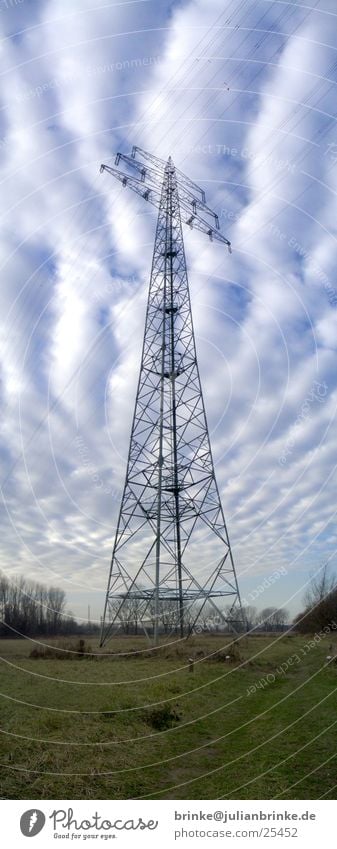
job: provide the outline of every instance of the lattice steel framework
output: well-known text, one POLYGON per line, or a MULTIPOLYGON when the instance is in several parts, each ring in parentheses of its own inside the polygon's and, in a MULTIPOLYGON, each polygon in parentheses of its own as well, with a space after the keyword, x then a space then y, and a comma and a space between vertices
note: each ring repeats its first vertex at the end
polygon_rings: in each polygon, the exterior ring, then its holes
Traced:
POLYGON ((222 506, 215 475, 196 353, 181 220, 230 246, 230 242, 220 233, 217 216, 207 207, 204 191, 175 168, 170 157, 167 163, 138 148, 134 148, 130 157, 117 153, 116 166, 122 161, 128 170, 123 172, 105 165, 100 166, 159 208, 154 248, 139 379, 131 433, 126 475, 112 555, 102 626, 101 641, 102 646, 125 619, 134 615, 147 632, 150 621, 155 644, 168 608, 171 612, 171 625, 183 636, 193 630, 205 604, 209 602, 221 618, 235 625, 243 622, 238 584, 222 506), (230 601, 227 615, 219 606, 219 599, 230 601))

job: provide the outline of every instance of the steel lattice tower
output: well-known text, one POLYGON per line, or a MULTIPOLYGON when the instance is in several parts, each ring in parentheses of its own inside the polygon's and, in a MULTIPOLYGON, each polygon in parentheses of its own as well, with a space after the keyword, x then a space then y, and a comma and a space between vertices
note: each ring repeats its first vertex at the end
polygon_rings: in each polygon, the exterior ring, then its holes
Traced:
POLYGON ((181 221, 207 233, 210 237, 231 245, 220 232, 217 217, 206 205, 204 191, 175 168, 170 157, 167 163, 138 148, 133 148, 131 156, 117 154, 116 166, 122 161, 128 169, 123 172, 105 165, 100 166, 159 208, 155 239, 139 380, 132 425, 127 468, 111 562, 102 626, 101 645, 113 634, 132 604, 138 607, 137 617, 146 630, 146 623, 152 620, 155 645, 158 640, 162 616, 169 603, 175 612, 175 624, 182 636, 192 630, 205 604, 209 602, 222 618, 233 623, 243 620, 237 579, 221 501, 215 475, 197 360, 181 221), (230 600, 230 613, 225 616, 218 606, 219 598, 230 600), (185 622, 187 610, 189 614, 188 629, 185 622))

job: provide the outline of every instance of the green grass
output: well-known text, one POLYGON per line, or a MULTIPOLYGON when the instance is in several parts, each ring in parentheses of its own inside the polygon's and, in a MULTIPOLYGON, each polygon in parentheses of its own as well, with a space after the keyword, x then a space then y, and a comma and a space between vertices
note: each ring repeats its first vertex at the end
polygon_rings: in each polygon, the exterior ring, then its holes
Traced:
MULTIPOLYGON (((142 637, 110 641, 108 656, 70 660, 28 657, 34 644, 28 640, 1 640, 1 676, 0 797, 8 799, 154 798, 179 799, 251 799, 288 798, 301 799, 334 798, 333 786, 337 783, 337 665, 325 663, 331 636, 320 640, 315 647, 302 651, 309 638, 293 636, 243 638, 239 644, 241 659, 227 663, 216 652, 227 653, 228 637, 200 636, 148 653, 142 637), (190 673, 188 657, 202 653, 190 673), (276 670, 297 654, 291 665, 276 670), (268 676, 266 686, 255 686, 268 676), (138 655, 126 654, 137 648, 138 655)), ((95 641, 89 640, 94 651, 98 651, 95 641)))

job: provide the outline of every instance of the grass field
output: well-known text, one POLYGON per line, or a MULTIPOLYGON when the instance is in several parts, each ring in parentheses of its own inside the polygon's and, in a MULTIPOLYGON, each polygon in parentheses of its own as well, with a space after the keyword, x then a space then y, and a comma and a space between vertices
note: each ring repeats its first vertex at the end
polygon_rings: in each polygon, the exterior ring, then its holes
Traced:
MULTIPOLYGON (((148 653, 143 637, 112 640, 107 650, 115 654, 69 659, 29 657, 34 644, 28 640, 1 640, 1 764, 0 797, 7 799, 94 799, 123 798, 205 799, 334 798, 337 779, 337 664, 326 662, 331 636, 311 642, 309 637, 288 635, 272 637, 243 637, 232 652, 229 637, 201 636, 148 653), (195 657, 194 672, 189 671, 189 656, 195 657), (230 662, 224 658, 229 651, 233 655, 230 662)), ((99 652, 95 641, 89 639, 93 652, 99 652)), ((329 653, 337 654, 337 643, 329 653)))

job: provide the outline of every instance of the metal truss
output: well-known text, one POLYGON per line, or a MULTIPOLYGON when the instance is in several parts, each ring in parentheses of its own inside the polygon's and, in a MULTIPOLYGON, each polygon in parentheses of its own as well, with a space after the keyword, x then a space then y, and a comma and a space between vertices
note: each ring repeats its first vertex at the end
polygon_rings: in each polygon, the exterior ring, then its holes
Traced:
MULTIPOLYGON (((115 168, 102 164, 100 170, 109 172, 113 176, 125 187, 127 186, 153 205, 160 208, 161 202, 163 177, 165 162, 137 147, 133 147, 131 156, 117 152, 115 163, 117 167, 121 162, 129 168, 128 172, 122 172, 115 168), (136 160, 136 154, 142 158, 136 160), (150 167, 145 163, 151 162, 150 167)), ((206 205, 205 192, 178 169, 174 169, 177 189, 179 193, 180 212, 181 220, 192 228, 205 232, 210 238, 225 243, 231 253, 231 243, 220 231, 218 215, 206 205)))
POLYGON ((171 627, 183 636, 193 631, 206 603, 210 604, 220 617, 232 624, 243 622, 238 584, 222 506, 215 475, 196 352, 181 220, 231 247, 229 241, 219 232, 217 215, 207 206, 204 191, 175 168, 170 157, 167 163, 138 148, 133 148, 131 156, 117 153, 116 166, 122 162, 129 169, 124 173, 105 165, 100 167, 159 208, 154 248, 139 379, 132 425, 126 476, 112 554, 101 633, 101 645, 105 644, 126 618, 138 620, 147 632, 150 625, 155 645, 169 608, 171 612, 171 627), (220 598, 230 603, 226 614, 219 605, 220 598))

